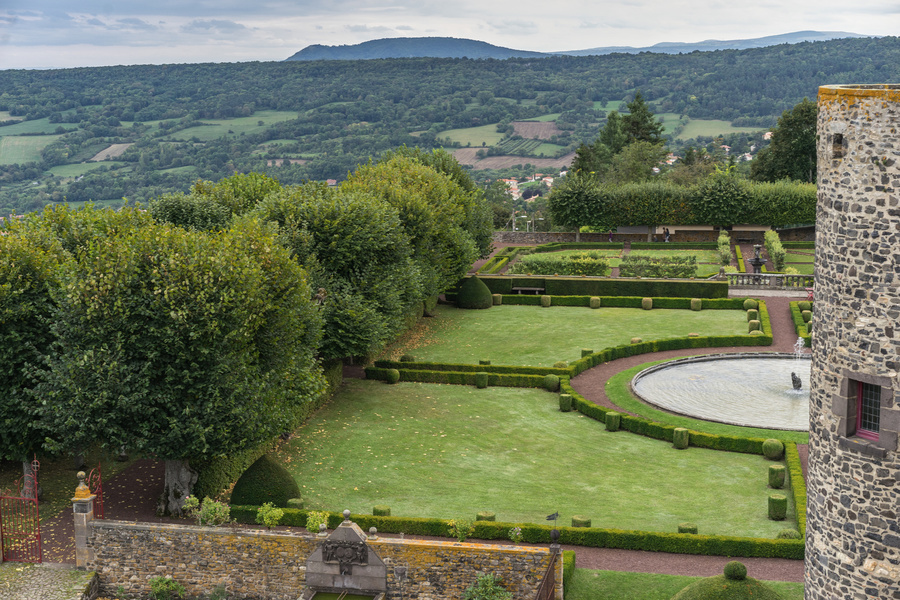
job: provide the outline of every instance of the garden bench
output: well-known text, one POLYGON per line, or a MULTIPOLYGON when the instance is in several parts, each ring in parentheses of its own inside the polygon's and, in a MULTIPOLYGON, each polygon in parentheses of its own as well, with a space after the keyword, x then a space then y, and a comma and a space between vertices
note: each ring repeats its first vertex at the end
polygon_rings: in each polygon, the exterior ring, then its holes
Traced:
POLYGON ((749 244, 753 243, 753 239, 751 238, 736 238, 737 243, 742 244, 749 244))
POLYGON ((540 287, 512 287, 511 291, 518 294, 543 294, 546 288, 540 287))

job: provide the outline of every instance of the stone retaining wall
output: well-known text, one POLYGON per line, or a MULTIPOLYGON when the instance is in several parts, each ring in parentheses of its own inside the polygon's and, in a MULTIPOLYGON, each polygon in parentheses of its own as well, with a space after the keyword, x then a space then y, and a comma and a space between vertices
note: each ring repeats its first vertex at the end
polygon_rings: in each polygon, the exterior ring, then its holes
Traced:
MULTIPOLYGON (((297 600, 306 585, 306 560, 323 540, 310 534, 285 532, 96 520, 91 522, 88 544, 94 555, 86 567, 99 573, 101 594, 115 595, 120 585, 129 594, 146 594, 152 577, 170 576, 187 588, 188 594, 209 594, 220 584, 234 597, 250 597, 271 600, 297 600)), ((533 598, 550 562, 550 549, 527 547, 377 538, 366 543, 387 565, 387 598, 431 600, 461 598, 464 590, 473 583, 479 573, 493 573, 500 576, 516 598, 533 598)))

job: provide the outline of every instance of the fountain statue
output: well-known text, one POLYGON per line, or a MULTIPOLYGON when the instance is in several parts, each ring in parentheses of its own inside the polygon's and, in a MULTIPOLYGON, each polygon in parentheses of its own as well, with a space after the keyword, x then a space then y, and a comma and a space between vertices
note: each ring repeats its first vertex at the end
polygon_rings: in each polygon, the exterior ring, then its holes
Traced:
POLYGON ((797 376, 795 372, 791 372, 791 378, 794 391, 795 390, 800 390, 802 387, 802 382, 799 376, 797 376))

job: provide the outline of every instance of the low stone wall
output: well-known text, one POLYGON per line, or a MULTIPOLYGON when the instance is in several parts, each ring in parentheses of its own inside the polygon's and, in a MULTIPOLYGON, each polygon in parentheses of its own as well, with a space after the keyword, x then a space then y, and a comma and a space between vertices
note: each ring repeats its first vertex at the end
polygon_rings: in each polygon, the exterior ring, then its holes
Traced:
MULTIPOLYGON (((297 600, 306 585, 306 560, 323 540, 305 532, 296 533, 99 520, 91 521, 87 544, 94 556, 86 567, 99 573, 101 594, 115 595, 121 587, 129 595, 146 594, 152 577, 170 576, 185 587, 191 595, 209 594, 220 584, 234 597, 274 600, 297 600)), ((366 543, 387 565, 387 598, 431 600, 461 598, 464 590, 473 583, 479 573, 492 573, 500 576, 516 598, 533 598, 551 560, 550 549, 528 547, 378 538, 366 543)))

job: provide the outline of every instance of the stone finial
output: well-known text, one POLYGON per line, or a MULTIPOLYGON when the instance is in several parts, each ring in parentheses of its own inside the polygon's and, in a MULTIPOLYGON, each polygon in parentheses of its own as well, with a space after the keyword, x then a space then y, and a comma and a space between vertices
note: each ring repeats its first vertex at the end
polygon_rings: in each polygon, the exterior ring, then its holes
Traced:
POLYGON ((372 540, 377 539, 377 528, 373 526, 369 528, 368 535, 368 539, 372 540))
POLYGON ((319 537, 327 537, 327 526, 324 522, 319 525, 319 531, 317 535, 319 537))
POLYGON ((349 522, 350 520, 351 511, 349 509, 345 509, 342 514, 343 514, 345 522, 349 522))
POLYGON ((90 498, 91 492, 89 488, 85 483, 86 473, 83 471, 78 471, 77 476, 79 482, 74 495, 74 499, 81 500, 90 498))

